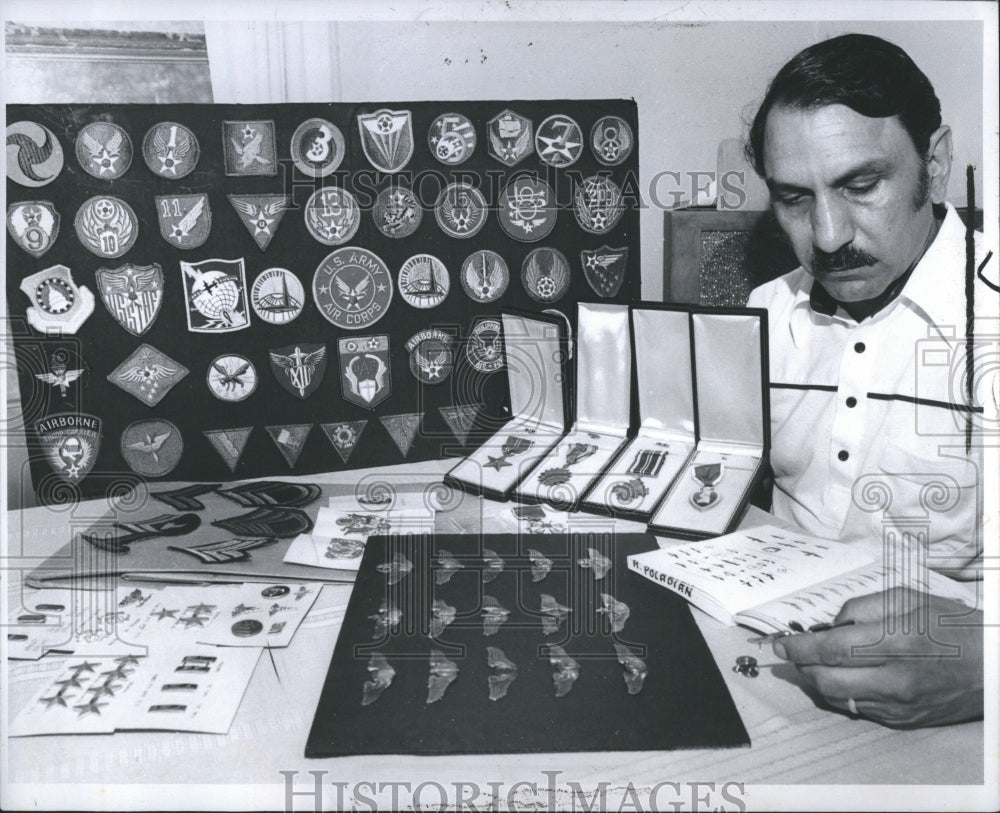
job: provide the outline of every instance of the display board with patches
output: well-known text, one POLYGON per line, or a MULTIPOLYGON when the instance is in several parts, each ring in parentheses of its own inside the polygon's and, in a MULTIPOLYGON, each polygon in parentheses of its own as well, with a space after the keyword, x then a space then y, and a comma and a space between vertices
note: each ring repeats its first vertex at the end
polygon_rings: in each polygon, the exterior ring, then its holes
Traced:
POLYGON ((324 684, 306 747, 307 758, 362 754, 437 754, 663 750, 746 746, 750 740, 716 664, 683 599, 627 570, 627 556, 658 547, 649 534, 571 533, 370 537, 324 684))
POLYGON ((510 417, 498 327, 501 307, 564 316, 573 334, 577 301, 631 302, 640 292, 637 106, 628 100, 508 101, 252 105, 16 105, 7 108, 7 292, 33 480, 41 503, 63 500, 67 483, 84 496, 102 494, 119 475, 194 480, 301 474, 467 455, 510 417))

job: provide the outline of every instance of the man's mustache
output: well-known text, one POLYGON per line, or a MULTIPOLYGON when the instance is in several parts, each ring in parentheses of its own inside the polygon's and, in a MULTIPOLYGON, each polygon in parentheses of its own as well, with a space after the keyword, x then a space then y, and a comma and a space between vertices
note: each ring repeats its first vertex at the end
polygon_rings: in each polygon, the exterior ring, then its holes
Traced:
POLYGON ((814 247, 812 255, 812 272, 829 273, 870 266, 878 262, 877 258, 866 252, 855 247, 850 243, 832 252, 826 252, 814 247))

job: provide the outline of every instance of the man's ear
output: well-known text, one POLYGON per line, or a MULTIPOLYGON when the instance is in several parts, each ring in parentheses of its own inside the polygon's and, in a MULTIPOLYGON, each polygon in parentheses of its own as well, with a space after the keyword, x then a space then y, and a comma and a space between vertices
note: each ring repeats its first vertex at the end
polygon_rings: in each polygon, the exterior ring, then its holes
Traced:
POLYGON ((928 169, 930 181, 930 199, 935 204, 941 204, 945 202, 952 161, 952 141, 950 127, 943 125, 930 136, 927 155, 928 169))

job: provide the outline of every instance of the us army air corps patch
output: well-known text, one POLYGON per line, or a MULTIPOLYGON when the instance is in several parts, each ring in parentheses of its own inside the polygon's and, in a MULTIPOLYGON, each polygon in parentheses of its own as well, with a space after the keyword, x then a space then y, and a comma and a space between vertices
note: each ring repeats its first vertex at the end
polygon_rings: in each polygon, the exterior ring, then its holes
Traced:
POLYGON ((346 464, 357 444, 367 424, 367 419, 347 422, 335 423, 323 423, 319 425, 342 460, 346 464))
POLYGON ((619 221, 624 210, 624 203, 622 193, 619 187, 607 177, 595 175, 582 180, 576 190, 574 197, 574 213, 578 223, 583 230, 595 234, 603 234, 611 230, 619 221))
POLYGON ((356 199, 348 190, 334 186, 321 188, 312 194, 306 204, 304 211, 305 223, 310 234, 321 243, 332 246, 341 245, 352 238, 360 226, 361 211, 356 199))
POLYGON ((530 120, 509 109, 503 111, 488 122, 489 154, 502 163, 509 167, 516 165, 533 151, 533 128, 530 120))
POLYGON ((372 211, 374 223, 382 234, 390 238, 402 238, 414 234, 423 219, 423 209, 413 192, 409 189, 399 186, 388 186, 377 195, 372 211))
POLYGON ((29 254, 37 258, 49 250, 58 236, 60 217, 53 204, 47 201, 24 201, 8 205, 7 211, 7 230, 18 246, 29 254))
POLYGON ((281 325, 293 321, 303 310, 305 293, 303 285, 296 275, 286 269, 280 268, 269 268, 259 274, 251 287, 250 298, 251 304, 258 317, 271 324, 281 325))
POLYGON ((188 330, 201 333, 218 333, 235 331, 248 327, 250 323, 243 258, 235 260, 209 259, 193 264, 180 261, 187 312, 188 330))
POLYGON ((407 303, 415 308, 426 309, 436 307, 446 298, 450 288, 450 278, 447 269, 439 259, 429 254, 419 254, 411 257, 404 262, 400 270, 398 280, 400 294, 407 303))
POLYGON ((235 472, 236 467, 245 449, 247 441, 254 427, 249 427, 210 430, 206 430, 202 432, 232 472, 235 472))
POLYGON ((115 269, 100 268, 95 273, 96 283, 104 305, 117 322, 136 337, 146 332, 156 319, 161 307, 164 288, 164 279, 160 265, 138 266, 128 264, 115 269))
POLYGON ((48 184, 58 176, 64 165, 64 157, 62 148, 58 140, 50 130, 42 125, 29 121, 20 121, 6 126, 6 170, 8 178, 24 187, 39 187, 48 184))
POLYGON ((414 377, 426 384, 438 384, 443 382, 452 371, 454 364, 454 355, 452 349, 453 337, 439 329, 431 328, 422 330, 415 334, 404 344, 410 355, 409 366, 414 377))
POLYGON ((327 366, 327 354, 325 345, 300 342, 295 344, 269 351, 271 369, 278 382, 286 391, 299 398, 304 399, 310 396, 319 386, 325 374, 327 366))
POLYGON ((509 284, 509 272, 506 262, 497 252, 487 249, 483 249, 473 253, 463 262, 460 274, 461 283, 467 295, 476 302, 487 303, 494 301, 502 296, 509 284))
POLYGON ((59 413, 47 417, 36 423, 35 430, 51 466, 56 473, 67 480, 73 482, 80 480, 93 468, 99 451, 101 439, 101 420, 93 415, 81 413, 59 413))
POLYGON ((547 117, 538 127, 535 136, 535 149, 543 162, 557 168, 571 165, 577 161, 581 154, 584 146, 582 131, 578 123, 568 116, 558 114, 547 117))
POLYGON ((327 120, 319 118, 311 118, 299 125, 292 136, 290 150, 294 164, 305 175, 315 178, 325 177, 337 169, 345 155, 345 141, 340 129, 327 120))
POLYGON ((87 200, 77 212, 74 224, 78 239, 90 251, 98 256, 106 258, 116 258, 126 253, 134 244, 138 235, 138 223, 135 213, 127 203, 117 198, 109 196, 94 196, 87 200))
POLYGON ((194 170, 200 155, 200 148, 197 139, 191 130, 175 122, 167 121, 158 123, 148 130, 143 141, 143 157, 147 166, 154 174, 167 179, 177 179, 185 177, 194 170))
POLYGON ((277 161, 273 120, 257 120, 255 121, 223 121, 223 141, 225 173, 230 176, 272 176, 277 174, 277 161))
POLYGON ((504 231, 513 238, 523 242, 535 242, 547 236, 555 226, 558 209, 553 191, 549 185, 540 179, 528 176, 514 178, 500 194, 498 202, 498 218, 504 231))
POLYGON ((143 344, 134 351, 106 377, 109 381, 137 398, 150 407, 157 405, 179 381, 189 374, 188 369, 165 354, 148 344, 143 344))
POLYGON ((340 373, 343 396, 349 402, 368 409, 372 409, 388 397, 391 391, 389 340, 387 335, 374 335, 374 336, 342 338, 338 342, 340 373))
POLYGON ((569 264, 564 255, 555 248, 542 247, 534 250, 527 255, 522 266, 522 283, 529 296, 541 302, 553 302, 561 298, 568 290, 571 277, 569 264))
POLYGON ((465 445, 470 431, 475 421, 476 417, 483 404, 458 405, 439 407, 438 410, 452 432, 461 444, 465 445))
POLYGON ((95 122, 85 126, 78 135, 75 144, 76 157, 82 168, 89 174, 99 179, 112 180, 119 178, 129 169, 133 155, 132 144, 125 130, 116 124, 105 122, 95 122))
POLYGON ((472 237, 480 231, 485 224, 488 213, 487 202, 482 192, 469 184, 460 182, 450 184, 442 190, 435 205, 435 218, 440 228, 451 237, 460 238, 472 237))
POLYGON ((438 116, 431 125, 428 132, 428 142, 431 152, 437 160, 446 165, 457 165, 463 163, 473 154, 476 144, 475 128, 467 117, 453 113, 447 113, 438 116))
POLYGON ((283 195, 231 195, 228 198, 233 207, 261 250, 265 250, 273 237, 288 205, 288 199, 283 195))
POLYGON ((252 362, 243 356, 232 354, 223 354, 214 359, 209 365, 206 375, 207 384, 211 393, 220 400, 228 402, 237 402, 245 400, 256 390, 258 383, 258 375, 252 362))
POLYGON ((70 269, 63 265, 55 265, 24 278, 20 284, 20 289, 32 301, 26 312, 28 323, 35 329, 42 333, 56 332, 75 333, 92 313, 94 308, 94 296, 86 286, 77 286, 73 280, 70 269))
POLYGON ((628 247, 616 248, 602 246, 597 250, 581 250, 581 260, 585 276, 589 285, 601 297, 614 297, 620 289, 623 283, 627 264, 628 252, 628 247))
POLYGON ((122 456, 131 469, 138 474, 149 477, 161 477, 175 468, 183 453, 183 441, 180 431, 173 423, 160 419, 153 419, 134 422, 123 431, 120 441, 120 449, 122 456))
POLYGON ((312 292, 315 303, 324 317, 336 326, 350 330, 362 329, 376 322, 386 314, 393 294, 393 280, 385 263, 371 251, 355 247, 346 247, 332 252, 320 263, 313 277, 312 292))
POLYGON ((202 245, 208 238, 211 228, 211 211, 207 194, 202 194, 156 197, 156 206, 161 235, 167 242, 180 249, 190 249, 202 245))
POLYGON ((383 172, 390 173, 398 172, 408 163, 413 153, 414 145, 410 110, 395 111, 387 109, 381 109, 370 114, 361 114, 357 116, 364 154, 375 168, 383 172))
POLYGON ((408 455, 420 425, 422 413, 406 413, 401 414, 381 416, 380 420, 400 451, 404 458, 408 455))
POLYGON ((591 131, 591 148, 596 159, 601 163, 607 166, 617 166, 626 160, 631 153, 634 140, 631 127, 627 122, 616 116, 607 116, 598 120, 594 125, 591 131))
POLYGON ((294 467, 305 445, 308 436, 312 428, 312 424, 293 424, 295 425, 271 426, 265 427, 275 444, 286 460, 290 468, 294 467))

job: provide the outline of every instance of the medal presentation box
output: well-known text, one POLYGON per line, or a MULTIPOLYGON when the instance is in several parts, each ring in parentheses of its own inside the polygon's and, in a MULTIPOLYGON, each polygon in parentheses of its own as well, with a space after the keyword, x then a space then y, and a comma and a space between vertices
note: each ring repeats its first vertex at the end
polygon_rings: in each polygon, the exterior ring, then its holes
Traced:
POLYGON ((632 358, 628 306, 579 302, 577 310, 577 324, 575 362, 575 421, 570 431, 516 488, 516 497, 521 501, 531 503, 545 502, 563 510, 578 510, 581 499, 616 456, 626 441, 630 420, 632 358))
POLYGON ((689 308, 651 305, 632 308, 631 319, 639 413, 639 430, 608 472, 599 480, 586 496, 582 506, 584 510, 646 522, 694 451, 696 438, 691 316, 689 308))
POLYGON ((767 315, 764 309, 698 310, 691 313, 695 392, 697 445, 649 522, 649 532, 684 538, 706 538, 730 532, 738 523, 753 490, 765 472, 770 443, 769 384, 767 345, 767 315))
POLYGON ((557 316, 504 310, 501 315, 503 348, 510 398, 511 419, 495 434, 445 475, 444 484, 472 493, 504 501, 509 499, 517 483, 541 461, 565 434, 569 423, 569 396, 567 374, 568 339, 565 321, 557 316))

